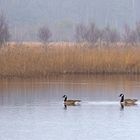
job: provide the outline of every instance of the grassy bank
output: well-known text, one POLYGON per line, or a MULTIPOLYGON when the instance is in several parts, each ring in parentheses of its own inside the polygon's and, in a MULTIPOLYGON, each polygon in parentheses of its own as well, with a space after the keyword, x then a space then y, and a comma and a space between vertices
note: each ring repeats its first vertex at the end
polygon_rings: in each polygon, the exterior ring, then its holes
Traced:
POLYGON ((67 43, 58 43, 56 44, 50 44, 46 49, 39 44, 30 44, 18 45, 14 44, 4 48, 0 48, 0 77, 36 77, 47 76, 53 74, 74 74, 72 73, 81 74, 136 74, 140 74, 140 47, 125 47, 121 46, 113 47, 90 48, 86 45, 67 43))

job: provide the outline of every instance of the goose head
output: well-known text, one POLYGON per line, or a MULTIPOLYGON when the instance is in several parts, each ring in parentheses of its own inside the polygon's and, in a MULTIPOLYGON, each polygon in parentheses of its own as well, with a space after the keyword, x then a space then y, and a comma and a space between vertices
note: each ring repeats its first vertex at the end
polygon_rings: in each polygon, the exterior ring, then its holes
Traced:
POLYGON ((62 98, 64 98, 64 101, 67 101, 67 96, 65 95, 64 94, 62 98))
POLYGON ((124 95, 124 94, 120 94, 119 97, 125 96, 124 95))

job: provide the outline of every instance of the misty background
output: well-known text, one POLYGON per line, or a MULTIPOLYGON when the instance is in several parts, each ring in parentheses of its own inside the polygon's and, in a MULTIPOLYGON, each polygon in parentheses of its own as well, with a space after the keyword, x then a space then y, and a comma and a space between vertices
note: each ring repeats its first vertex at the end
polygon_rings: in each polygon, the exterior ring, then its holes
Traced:
POLYGON ((121 30, 125 23, 126 23, 133 27, 137 21, 140 21, 140 10, 139 6, 140 4, 140 0, 0 0, 0 10, 5 14, 9 24, 12 36, 12 40, 17 41, 33 41, 37 40, 37 35, 38 29, 42 26, 47 25, 50 29, 53 35, 51 41, 74 41, 74 32, 76 24, 81 23, 87 24, 93 22, 94 22, 101 28, 109 25, 118 29, 121 30))

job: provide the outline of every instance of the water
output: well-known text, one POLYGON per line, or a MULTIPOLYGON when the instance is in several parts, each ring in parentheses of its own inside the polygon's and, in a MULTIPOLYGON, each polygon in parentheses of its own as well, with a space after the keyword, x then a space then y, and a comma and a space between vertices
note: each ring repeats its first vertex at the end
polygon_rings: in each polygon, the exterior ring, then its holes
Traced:
POLYGON ((70 139, 77 140, 125 140, 123 139, 132 140, 140 140, 140 104, 138 101, 138 105, 134 106, 121 108, 118 95, 123 92, 126 97, 135 98, 140 99, 140 76, 82 76, 78 76, 73 76, 53 77, 48 79, 20 80, 17 79, 13 80, 0 80, 0 140, 72 140, 70 139), (62 97, 65 93, 70 99, 81 99, 82 103, 77 106, 67 106, 67 108, 63 107, 62 97))

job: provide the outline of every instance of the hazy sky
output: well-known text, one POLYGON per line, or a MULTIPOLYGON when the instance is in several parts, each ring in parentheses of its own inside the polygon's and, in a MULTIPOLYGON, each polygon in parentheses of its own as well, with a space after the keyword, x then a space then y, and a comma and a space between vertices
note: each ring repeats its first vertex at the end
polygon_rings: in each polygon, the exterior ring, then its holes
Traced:
POLYGON ((139 6, 140 4, 140 0, 0 0, 0 9, 5 13, 10 24, 11 32, 12 30, 13 38, 16 39, 31 40, 36 39, 36 34, 39 27, 43 25, 47 24, 53 33, 53 40, 72 40, 73 38, 75 24, 79 23, 83 23, 87 24, 90 22, 95 21, 98 26, 102 27, 109 24, 115 27, 120 28, 126 23, 127 23, 133 26, 135 22, 140 20, 140 10, 139 6))

